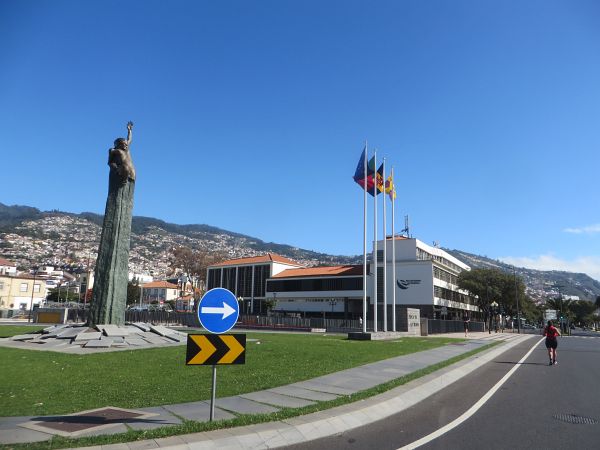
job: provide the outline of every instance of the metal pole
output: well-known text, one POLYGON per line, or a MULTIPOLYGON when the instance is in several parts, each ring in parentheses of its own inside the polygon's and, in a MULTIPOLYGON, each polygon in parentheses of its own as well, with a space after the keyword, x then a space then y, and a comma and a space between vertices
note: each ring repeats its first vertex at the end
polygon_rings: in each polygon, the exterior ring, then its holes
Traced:
POLYGON ((518 334, 520 334, 521 330, 520 316, 519 307, 519 301, 517 285, 516 271, 516 267, 514 265, 513 267, 514 274, 515 292, 516 303, 517 313, 517 318, 518 334))
POLYGON ((373 288, 374 324, 373 331, 377 334, 378 328, 377 319, 378 321, 377 312, 378 305, 377 292, 377 274, 378 270, 377 251, 377 165, 376 150, 373 157, 374 165, 374 183, 373 187, 374 207, 374 238, 373 255, 374 277, 373 288))
POLYGON ((214 411, 216 392, 216 365, 213 365, 212 380, 212 388, 211 397, 210 412, 209 421, 213 422, 214 418, 214 411))
POLYGON ((32 322, 31 321, 31 318, 33 305, 33 301, 35 285, 37 270, 34 270, 34 275, 32 287, 32 291, 30 305, 30 309, 28 319, 28 323, 32 322))
POLYGON ((363 321, 362 328, 362 332, 366 334, 367 328, 367 253, 367 163, 367 143, 365 140, 365 145, 363 162, 364 166, 364 184, 363 195, 364 199, 363 234, 363 310, 361 320, 363 321))
POLYGON ((387 219, 386 214, 385 186, 385 158, 383 158, 383 178, 382 182, 384 183, 383 202, 383 331, 386 332, 388 331, 387 322, 387 252, 386 254, 387 246, 387 236, 386 223, 387 219))

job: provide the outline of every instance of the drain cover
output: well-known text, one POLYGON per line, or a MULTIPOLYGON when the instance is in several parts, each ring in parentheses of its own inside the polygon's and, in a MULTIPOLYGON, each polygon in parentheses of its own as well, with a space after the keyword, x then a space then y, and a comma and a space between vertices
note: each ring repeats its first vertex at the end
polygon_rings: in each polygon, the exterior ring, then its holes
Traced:
POLYGON ((121 424, 142 419, 146 419, 157 414, 114 407, 107 407, 63 416, 48 416, 34 422, 28 422, 20 426, 51 434, 56 434, 67 437, 75 437, 84 433, 114 427, 121 424))
POLYGON ((578 414, 557 414, 552 417, 556 419, 567 423, 576 424, 596 424, 599 422, 595 419, 591 418, 577 415, 578 414))

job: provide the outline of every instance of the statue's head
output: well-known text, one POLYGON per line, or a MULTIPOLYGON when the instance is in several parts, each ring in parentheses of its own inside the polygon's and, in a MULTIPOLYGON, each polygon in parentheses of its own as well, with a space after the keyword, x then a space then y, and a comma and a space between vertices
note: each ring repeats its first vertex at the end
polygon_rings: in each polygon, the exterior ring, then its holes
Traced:
POLYGON ((127 150, 128 148, 127 140, 124 138, 117 138, 114 142, 114 147, 118 149, 120 149, 127 150))

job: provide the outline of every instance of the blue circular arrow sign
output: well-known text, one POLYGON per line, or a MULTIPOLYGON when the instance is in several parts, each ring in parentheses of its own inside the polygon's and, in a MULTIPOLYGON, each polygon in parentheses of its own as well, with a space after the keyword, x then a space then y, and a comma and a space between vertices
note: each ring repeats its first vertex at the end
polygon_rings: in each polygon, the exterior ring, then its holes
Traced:
POLYGON ((229 290, 222 288, 214 288, 205 293, 200 302, 198 308, 198 317, 201 324, 208 332, 219 334, 224 333, 230 330, 236 324, 239 314, 239 307, 238 302, 234 294, 229 290))

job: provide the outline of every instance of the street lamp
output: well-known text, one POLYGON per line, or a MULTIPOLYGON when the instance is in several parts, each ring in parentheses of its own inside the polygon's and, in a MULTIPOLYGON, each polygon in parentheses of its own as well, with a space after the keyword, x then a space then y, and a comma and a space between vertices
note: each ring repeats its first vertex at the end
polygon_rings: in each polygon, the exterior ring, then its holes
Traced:
MULTIPOLYGON (((492 309, 492 316, 491 318, 493 322, 495 330, 496 333, 497 331, 497 324, 496 319, 498 303, 495 301, 493 301, 490 305, 492 309)), ((491 325, 490 323, 490 327, 491 329, 491 325)))

